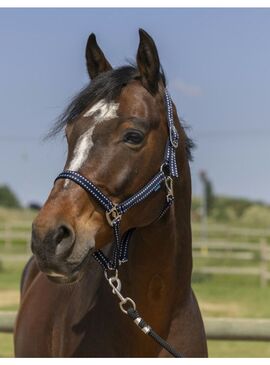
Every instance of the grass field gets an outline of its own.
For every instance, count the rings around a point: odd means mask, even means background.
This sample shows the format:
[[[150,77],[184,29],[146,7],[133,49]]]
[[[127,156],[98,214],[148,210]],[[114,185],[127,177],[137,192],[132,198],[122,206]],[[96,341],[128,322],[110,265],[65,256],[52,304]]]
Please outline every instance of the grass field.
[[[193,274],[193,288],[197,297],[203,316],[214,317],[230,317],[270,318],[270,282],[268,287],[260,287],[259,282],[259,278],[250,276],[239,276],[205,275]],[[2,267],[0,271],[0,311],[11,310],[17,310],[19,302],[19,285],[21,273],[25,262],[27,258],[25,247],[18,243],[14,247],[12,253],[5,253],[0,242],[0,262],[2,259]],[[270,357],[270,343],[260,342],[220,341],[210,340],[208,343],[210,357]],[[9,357],[13,356],[13,342],[12,335],[8,334],[0,334],[0,357]],[[194,267],[202,265],[202,259],[194,259]],[[241,265],[242,263],[234,261],[232,265]],[[230,264],[224,261],[222,264]],[[31,213],[27,212],[28,218]],[[3,212],[0,211],[0,217]]]

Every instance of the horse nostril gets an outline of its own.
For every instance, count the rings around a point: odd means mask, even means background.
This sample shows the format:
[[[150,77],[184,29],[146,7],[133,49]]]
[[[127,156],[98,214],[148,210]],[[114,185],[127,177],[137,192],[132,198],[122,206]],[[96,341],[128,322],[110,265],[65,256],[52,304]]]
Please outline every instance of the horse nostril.
[[[55,238],[56,244],[59,244],[64,238],[68,238],[70,235],[70,229],[67,227],[63,225],[59,227]]]
[[[75,234],[72,228],[66,225],[62,225],[57,228],[54,238],[55,246],[55,251],[56,255],[62,255],[67,256],[70,252],[73,246],[75,239]]]

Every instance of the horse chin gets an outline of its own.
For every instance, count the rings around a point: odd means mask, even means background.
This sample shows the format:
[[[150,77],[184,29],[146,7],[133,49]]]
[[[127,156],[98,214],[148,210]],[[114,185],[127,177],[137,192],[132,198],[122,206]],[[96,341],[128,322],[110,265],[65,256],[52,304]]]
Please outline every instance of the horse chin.
[[[80,281],[83,277],[88,265],[91,258],[91,254],[92,250],[80,261],[82,262],[79,263],[70,270],[65,270],[65,273],[61,273],[53,271],[48,272],[44,272],[50,281],[51,281],[58,284],[71,284]]]

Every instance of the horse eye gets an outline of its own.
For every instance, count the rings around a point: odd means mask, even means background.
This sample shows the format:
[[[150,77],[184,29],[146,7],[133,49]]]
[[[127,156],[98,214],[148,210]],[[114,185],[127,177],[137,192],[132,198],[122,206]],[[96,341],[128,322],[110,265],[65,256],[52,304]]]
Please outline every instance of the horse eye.
[[[125,143],[134,144],[134,145],[139,144],[143,141],[144,137],[144,134],[142,132],[138,131],[128,131],[130,132],[126,133],[123,140]]]

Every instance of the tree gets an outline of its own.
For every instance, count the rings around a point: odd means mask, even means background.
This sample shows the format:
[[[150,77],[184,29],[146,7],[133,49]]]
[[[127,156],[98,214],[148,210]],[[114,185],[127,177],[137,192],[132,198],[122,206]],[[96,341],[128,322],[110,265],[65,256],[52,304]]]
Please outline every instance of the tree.
[[[253,205],[248,208],[247,208],[241,218],[241,222],[244,224],[249,227],[254,227],[269,228],[270,226],[270,209],[269,207],[256,204]]]
[[[18,199],[13,191],[6,185],[2,185],[1,187],[0,185],[0,206],[3,206],[11,208],[20,208],[21,206],[21,205]]]

